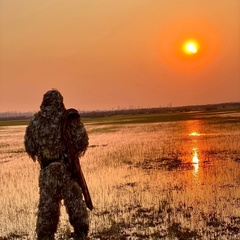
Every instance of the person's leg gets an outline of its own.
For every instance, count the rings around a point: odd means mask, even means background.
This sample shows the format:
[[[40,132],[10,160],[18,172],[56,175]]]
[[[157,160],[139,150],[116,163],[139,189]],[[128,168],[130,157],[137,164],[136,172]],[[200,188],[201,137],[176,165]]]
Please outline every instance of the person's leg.
[[[74,229],[75,239],[84,239],[85,236],[87,236],[89,229],[89,221],[87,208],[82,196],[82,191],[80,187],[77,183],[77,182],[71,179],[66,185],[64,188],[63,197],[65,206],[69,215],[69,218],[70,222]]]
[[[60,201],[57,192],[57,185],[56,180],[54,180],[53,176],[50,176],[50,174],[45,172],[45,173],[41,172],[40,177],[39,183],[40,191],[40,196],[38,210],[38,215],[36,227],[37,239],[40,240],[53,240],[55,232],[56,232],[59,219],[60,211]]]

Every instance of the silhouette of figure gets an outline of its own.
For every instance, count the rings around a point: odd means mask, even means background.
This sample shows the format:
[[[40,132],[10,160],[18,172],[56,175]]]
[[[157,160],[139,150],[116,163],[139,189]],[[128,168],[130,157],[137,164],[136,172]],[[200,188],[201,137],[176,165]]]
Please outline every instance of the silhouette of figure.
[[[44,94],[42,104],[41,102],[40,111],[34,115],[26,129],[24,141],[26,151],[33,160],[39,162],[41,167],[39,178],[39,182],[40,196],[38,208],[38,214],[36,228],[37,240],[47,240],[54,239],[54,235],[57,229],[60,212],[60,201],[63,200],[68,214],[70,222],[74,229],[74,239],[85,239],[89,230],[89,224],[88,211],[82,195],[82,189],[72,175],[69,166],[67,146],[63,139],[62,128],[62,119],[63,115],[66,110],[63,102],[63,98],[60,92],[56,90],[50,90]],[[69,129],[71,136],[71,144],[75,149],[79,157],[84,154],[88,146],[88,135],[81,121],[79,117],[71,122]]]

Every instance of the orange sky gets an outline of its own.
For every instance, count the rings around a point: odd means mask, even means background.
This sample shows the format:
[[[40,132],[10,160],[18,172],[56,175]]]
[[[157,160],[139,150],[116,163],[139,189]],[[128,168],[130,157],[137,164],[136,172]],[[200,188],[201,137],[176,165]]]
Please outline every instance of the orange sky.
[[[89,110],[136,107],[150,107],[167,106],[170,102],[173,106],[240,101],[240,0],[234,0],[167,0],[73,0],[69,1],[63,0],[0,0],[0,112],[9,111],[25,111],[38,110],[43,94],[51,88],[56,88],[62,92],[67,108],[72,107],[82,110]],[[182,44],[187,39],[196,39],[199,44],[199,53],[192,55],[184,55],[182,51]]]

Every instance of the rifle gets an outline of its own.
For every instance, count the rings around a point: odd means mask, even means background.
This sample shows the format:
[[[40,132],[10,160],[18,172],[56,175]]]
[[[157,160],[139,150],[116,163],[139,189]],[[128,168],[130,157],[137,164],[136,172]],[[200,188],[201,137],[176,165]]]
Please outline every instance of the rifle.
[[[67,146],[68,150],[68,161],[71,173],[72,173],[73,177],[77,182],[81,188],[83,193],[84,197],[87,207],[91,210],[93,209],[93,206],[89,191],[87,185],[86,181],[84,176],[80,165],[78,156],[74,147],[71,143],[70,138],[71,138],[70,134],[67,130],[67,125],[74,119],[80,119],[80,116],[77,110],[73,109],[67,109],[63,115],[62,120],[62,132],[63,138]]]

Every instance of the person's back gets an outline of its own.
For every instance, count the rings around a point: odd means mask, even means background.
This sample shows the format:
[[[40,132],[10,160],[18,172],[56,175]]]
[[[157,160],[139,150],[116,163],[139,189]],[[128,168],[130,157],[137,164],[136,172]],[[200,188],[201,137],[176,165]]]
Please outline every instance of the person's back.
[[[36,113],[26,129],[25,140],[25,148],[30,157],[34,160],[38,160],[41,166],[41,170],[39,179],[40,195],[38,214],[37,225],[36,231],[39,239],[54,239],[54,233],[56,232],[60,211],[59,205],[62,198],[69,214],[70,222],[74,226],[75,235],[75,239],[82,239],[82,237],[87,235],[89,227],[88,216],[86,205],[82,197],[82,191],[69,169],[68,149],[64,140],[62,130],[62,118],[66,110],[63,103],[63,96],[56,90],[50,90],[44,95],[42,103],[40,107],[40,111]],[[78,156],[83,155],[87,148],[88,144],[88,136],[84,127],[79,118],[75,118],[68,127],[71,137],[71,143],[75,150]]]

